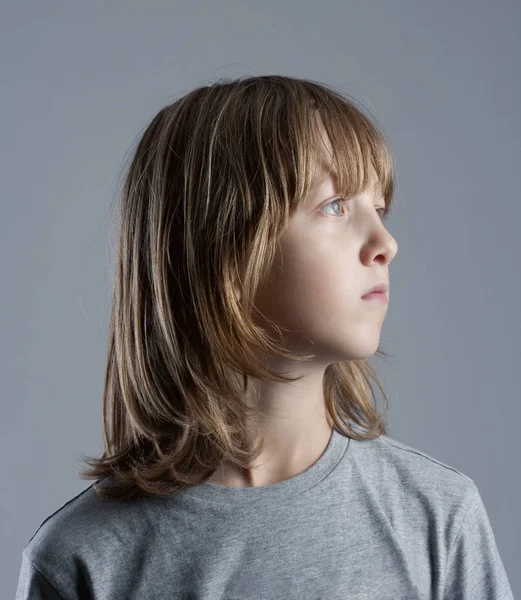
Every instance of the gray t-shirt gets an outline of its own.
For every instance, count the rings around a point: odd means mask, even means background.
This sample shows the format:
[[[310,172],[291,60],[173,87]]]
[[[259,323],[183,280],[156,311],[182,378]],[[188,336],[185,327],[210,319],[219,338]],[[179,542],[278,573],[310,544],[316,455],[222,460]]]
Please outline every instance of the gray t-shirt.
[[[206,483],[170,498],[144,497],[129,502],[99,501],[90,485],[45,519],[24,547],[16,600],[86,600],[214,600],[223,599],[346,600],[514,600],[482,499],[472,479],[446,464],[384,435],[374,440],[359,441],[334,430],[325,452],[311,467],[290,479],[263,487],[236,488]]]

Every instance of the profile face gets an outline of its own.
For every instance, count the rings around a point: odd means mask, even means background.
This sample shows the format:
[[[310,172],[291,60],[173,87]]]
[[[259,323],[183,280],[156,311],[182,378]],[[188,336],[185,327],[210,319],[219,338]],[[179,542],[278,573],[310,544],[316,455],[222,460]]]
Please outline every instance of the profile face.
[[[333,178],[317,164],[315,185],[293,216],[282,238],[276,260],[266,284],[258,293],[255,304],[259,311],[280,326],[292,330],[294,334],[283,333],[293,349],[315,352],[327,364],[340,361],[366,358],[374,354],[379,345],[381,329],[389,304],[361,299],[370,288],[381,281],[389,281],[389,265],[395,256],[398,248],[396,240],[386,229],[380,215],[385,204],[378,188],[374,171],[370,187],[361,195],[345,200],[339,196]],[[329,143],[325,130],[319,121],[325,143]],[[262,326],[272,330],[268,323],[263,321]]]

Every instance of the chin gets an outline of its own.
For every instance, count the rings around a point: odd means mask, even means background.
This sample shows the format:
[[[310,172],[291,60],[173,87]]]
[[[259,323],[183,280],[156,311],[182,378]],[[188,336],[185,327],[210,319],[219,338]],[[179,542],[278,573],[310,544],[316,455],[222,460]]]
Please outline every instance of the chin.
[[[325,351],[325,357],[326,355],[328,364],[353,360],[361,360],[368,359],[376,353],[379,345],[377,342],[373,344],[363,347],[359,346],[355,347],[350,343],[348,347],[338,348],[328,348],[330,349]]]
[[[375,354],[378,349],[380,341],[379,336],[372,340],[367,340],[366,343],[361,343],[355,344],[351,342],[345,350],[343,353],[345,357],[340,360],[361,360],[369,358]]]

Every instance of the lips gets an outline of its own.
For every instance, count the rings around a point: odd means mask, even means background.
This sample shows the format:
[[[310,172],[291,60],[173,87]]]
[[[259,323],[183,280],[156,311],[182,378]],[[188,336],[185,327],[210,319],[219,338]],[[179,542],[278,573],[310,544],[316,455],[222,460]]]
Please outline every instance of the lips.
[[[362,297],[366,296],[372,293],[382,293],[387,295],[389,288],[389,283],[386,281],[381,281],[375,285],[365,293]]]

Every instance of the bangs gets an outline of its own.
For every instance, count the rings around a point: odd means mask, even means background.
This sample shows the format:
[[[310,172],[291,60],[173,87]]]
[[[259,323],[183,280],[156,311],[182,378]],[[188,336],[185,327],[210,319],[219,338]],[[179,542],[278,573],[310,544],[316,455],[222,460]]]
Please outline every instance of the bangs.
[[[295,136],[297,146],[296,153],[299,157],[297,164],[301,166],[296,180],[301,182],[300,194],[302,199],[318,182],[315,174],[318,168],[325,170],[325,177],[331,175],[338,193],[344,197],[349,198],[363,193],[373,185],[375,193],[382,197],[385,203],[385,217],[391,211],[395,186],[393,157],[389,146],[383,134],[363,111],[341,95],[330,91],[328,94],[322,94],[316,107],[316,102],[312,103],[313,108],[304,116],[308,125],[296,127]],[[322,126],[329,140],[323,138],[321,134]],[[316,119],[317,114],[321,119]]]

